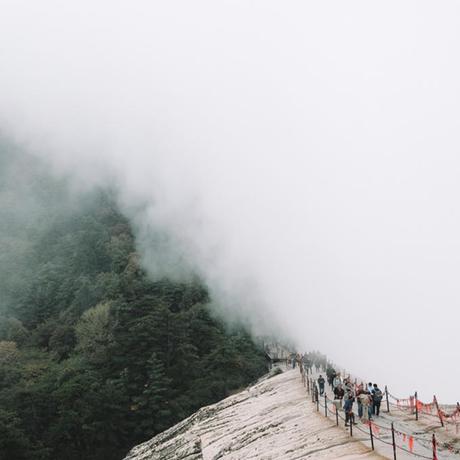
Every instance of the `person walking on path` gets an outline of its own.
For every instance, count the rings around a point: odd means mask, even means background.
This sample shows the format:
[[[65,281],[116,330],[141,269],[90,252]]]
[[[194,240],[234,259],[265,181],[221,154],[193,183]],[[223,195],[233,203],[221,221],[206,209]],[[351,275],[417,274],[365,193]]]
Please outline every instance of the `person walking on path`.
[[[333,381],[336,375],[336,373],[334,369],[330,366],[328,366],[326,372],[327,380],[329,385],[333,388]]]
[[[355,399],[352,390],[347,390],[344,397],[344,410],[346,418],[345,421],[345,426],[350,426],[348,425],[352,423],[355,424],[353,409],[353,404]]]
[[[345,395],[345,392],[341,384],[338,384],[334,389],[334,403],[336,407],[336,409],[338,409],[342,407],[342,401]]]
[[[312,364],[311,360],[308,355],[309,354],[305,353],[303,358],[304,364],[304,366],[311,375],[312,369]]]
[[[319,372],[320,368],[319,364],[316,360],[315,363],[314,362],[316,372]]]
[[[334,389],[338,386],[342,384],[342,382],[341,378],[340,373],[337,373],[333,380],[333,387]]]
[[[353,390],[354,388],[352,383],[349,378],[345,378],[343,382],[345,389],[347,392],[348,390],[353,392]]]
[[[321,395],[323,395],[324,392],[325,380],[322,376],[323,375],[320,375],[317,381],[318,383],[320,394]]]
[[[364,394],[363,384],[361,383],[358,387],[356,394],[358,405],[358,416],[361,420],[363,413],[363,409],[361,401],[359,397],[363,392]]]
[[[369,395],[370,396],[368,391],[363,391],[358,397],[358,398],[361,403],[362,407],[362,415],[361,419],[363,423],[367,423],[369,419],[369,413],[370,399]]]
[[[372,383],[370,382],[369,381],[367,388],[367,392],[369,396],[369,400],[368,413],[368,418],[371,419],[372,417],[373,405],[373,401],[372,397],[374,388]]]
[[[372,411],[373,415],[379,416],[380,412],[380,408],[381,402],[383,398],[383,394],[376,383],[375,382],[373,386],[374,388],[372,393],[373,399],[373,409]]]

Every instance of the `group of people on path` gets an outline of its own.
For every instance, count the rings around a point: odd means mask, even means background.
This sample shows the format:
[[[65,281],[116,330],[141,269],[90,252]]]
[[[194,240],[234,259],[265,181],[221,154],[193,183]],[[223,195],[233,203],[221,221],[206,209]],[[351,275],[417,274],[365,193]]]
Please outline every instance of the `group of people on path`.
[[[383,393],[376,383],[360,384],[353,383],[349,377],[342,379],[340,373],[336,373],[333,368],[327,367],[326,372],[327,380],[333,391],[334,395],[334,403],[338,411],[342,406],[346,416],[346,427],[351,423],[356,423],[353,408],[355,401],[357,402],[359,419],[365,424],[374,417],[380,415],[380,408],[383,397]],[[317,383],[320,396],[324,395],[326,381],[322,375],[318,376]]]
[[[292,366],[292,368],[302,365],[304,369],[305,369],[312,373],[314,367],[316,372],[319,372],[321,368],[327,368],[327,360],[326,356],[317,351],[312,352],[304,353],[303,355],[299,353],[292,353],[287,359],[286,364]]]

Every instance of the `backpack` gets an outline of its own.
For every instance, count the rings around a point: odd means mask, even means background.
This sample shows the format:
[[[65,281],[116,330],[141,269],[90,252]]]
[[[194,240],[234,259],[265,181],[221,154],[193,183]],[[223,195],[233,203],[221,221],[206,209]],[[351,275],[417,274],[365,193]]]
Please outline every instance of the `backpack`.
[[[381,401],[383,397],[383,394],[381,390],[379,389],[375,390],[373,395],[374,401],[378,402],[382,402]]]

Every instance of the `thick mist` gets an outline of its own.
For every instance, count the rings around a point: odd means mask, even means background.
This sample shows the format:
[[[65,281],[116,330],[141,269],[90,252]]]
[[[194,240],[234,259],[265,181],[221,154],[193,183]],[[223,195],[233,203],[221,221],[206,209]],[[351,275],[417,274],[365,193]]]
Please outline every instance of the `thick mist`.
[[[303,349],[317,348],[354,373],[387,385],[401,396],[418,389],[421,399],[430,399],[434,391],[442,402],[458,400],[458,280],[460,273],[459,142],[460,62],[460,6],[457,2],[391,1],[381,5],[366,1],[286,2],[145,2],[33,2],[0,0],[0,130],[32,153],[51,162],[54,174],[72,174],[76,188],[107,184],[118,188],[121,207],[133,220],[146,265],[153,273],[174,274],[185,267],[203,275],[230,315],[241,317],[258,333],[280,328]],[[176,248],[168,263],[158,266],[148,252],[152,226],[165,232],[165,245]]]

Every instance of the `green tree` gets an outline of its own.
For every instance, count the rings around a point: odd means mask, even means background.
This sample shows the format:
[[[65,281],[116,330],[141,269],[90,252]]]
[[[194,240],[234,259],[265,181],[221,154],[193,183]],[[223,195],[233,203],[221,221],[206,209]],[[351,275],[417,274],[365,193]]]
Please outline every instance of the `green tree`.
[[[108,301],[97,305],[84,312],[75,328],[77,340],[77,349],[86,356],[89,361],[94,364],[103,364],[107,359],[114,342],[113,331],[113,318],[110,313],[111,305]]]
[[[140,421],[139,430],[142,435],[149,432],[158,432],[163,430],[169,426],[174,418],[172,412],[170,401],[168,399],[170,392],[171,379],[167,377],[163,363],[158,358],[154,352],[146,362],[146,379],[141,394],[133,399],[133,404],[130,409],[138,412],[137,417]]]
[[[24,326],[21,321],[13,317],[0,317],[0,340],[7,341],[13,341],[19,345],[24,343],[28,335],[28,331]]]
[[[33,457],[30,443],[26,434],[21,427],[21,420],[14,412],[6,411],[0,408],[0,458],[4,459],[27,460],[40,457]]]

